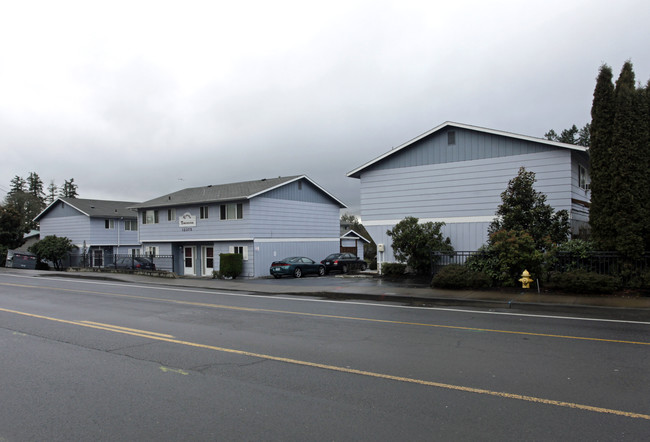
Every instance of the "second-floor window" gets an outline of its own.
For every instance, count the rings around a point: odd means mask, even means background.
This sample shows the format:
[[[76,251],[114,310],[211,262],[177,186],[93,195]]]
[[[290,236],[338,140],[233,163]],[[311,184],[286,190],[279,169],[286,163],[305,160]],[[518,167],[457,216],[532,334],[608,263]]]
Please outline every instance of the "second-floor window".
[[[137,231],[137,220],[125,220],[124,223],[124,230],[127,231]]]
[[[170,221],[175,221],[176,219],[176,213],[175,209],[168,209],[167,212],[167,220]]]
[[[234,203],[232,204],[224,204],[220,206],[220,220],[226,220],[243,219],[243,203]]]
[[[155,224],[159,223],[159,221],[158,210],[147,210],[142,212],[142,224]]]
[[[208,219],[208,206],[201,206],[200,209],[200,219]]]
[[[114,220],[112,219],[106,219],[105,222],[105,229],[114,229]]]

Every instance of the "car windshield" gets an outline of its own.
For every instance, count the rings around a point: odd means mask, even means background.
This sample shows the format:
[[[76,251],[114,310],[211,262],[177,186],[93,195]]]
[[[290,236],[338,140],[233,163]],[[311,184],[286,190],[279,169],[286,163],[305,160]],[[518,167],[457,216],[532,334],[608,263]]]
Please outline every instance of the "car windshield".
[[[340,254],[331,254],[324,259],[328,260],[332,260],[336,259],[340,257]]]

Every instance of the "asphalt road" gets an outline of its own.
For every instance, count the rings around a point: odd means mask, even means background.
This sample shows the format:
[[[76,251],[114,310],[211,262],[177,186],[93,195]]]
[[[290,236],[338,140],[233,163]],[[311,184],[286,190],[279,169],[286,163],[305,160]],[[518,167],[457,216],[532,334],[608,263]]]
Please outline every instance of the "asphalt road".
[[[393,304],[260,295],[122,283],[2,274],[0,278],[0,387],[2,402],[0,441],[43,440],[564,440],[647,440],[650,433],[650,323],[643,323],[401,306]]]

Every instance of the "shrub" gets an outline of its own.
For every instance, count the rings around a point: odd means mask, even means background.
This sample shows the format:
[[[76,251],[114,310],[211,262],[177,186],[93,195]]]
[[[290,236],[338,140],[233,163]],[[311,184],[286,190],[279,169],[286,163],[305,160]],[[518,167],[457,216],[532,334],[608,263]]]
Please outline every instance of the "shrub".
[[[547,288],[574,293],[611,294],[619,287],[619,279],[610,275],[603,275],[593,272],[589,272],[585,270],[575,270],[573,271],[558,273],[552,273],[550,280],[546,285]]]
[[[427,222],[420,224],[418,218],[412,217],[406,217],[386,233],[392,240],[392,247],[396,259],[407,264],[419,275],[429,274],[431,266],[431,251],[436,251],[449,252],[454,250],[449,237],[444,237],[441,230],[445,224],[441,222]]]
[[[542,272],[543,253],[535,248],[535,242],[530,234],[522,231],[500,230],[490,235],[490,244],[479,249],[478,253],[468,259],[467,264],[472,270],[486,273],[493,281],[495,285],[509,287],[516,286],[523,270],[528,270],[534,279],[539,277]]]
[[[452,264],[444,267],[433,277],[431,285],[438,288],[457,289],[474,289],[491,287],[491,278],[483,272],[479,271],[475,271],[464,265],[456,264]]]
[[[406,264],[396,263],[382,263],[381,269],[384,276],[403,276],[406,271]]]
[[[243,269],[243,255],[235,253],[221,253],[220,256],[220,263],[219,274],[223,277],[229,277],[234,279],[242,273]]]

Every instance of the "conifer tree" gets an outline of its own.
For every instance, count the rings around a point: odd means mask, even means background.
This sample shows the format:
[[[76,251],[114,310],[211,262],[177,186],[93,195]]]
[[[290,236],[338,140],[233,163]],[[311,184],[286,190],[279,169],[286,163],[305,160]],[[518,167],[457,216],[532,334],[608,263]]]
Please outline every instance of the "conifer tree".
[[[611,147],[614,113],[614,86],[612,82],[613,76],[611,68],[606,65],[601,65],[594,92],[591,113],[592,118],[590,132],[591,139],[590,150],[591,201],[589,219],[592,231],[592,238],[600,250],[615,250],[615,215],[610,204],[615,193],[611,184],[613,173],[612,166],[612,151]]]
[[[48,186],[48,194],[46,200],[48,204],[52,203],[56,198],[58,193],[58,188],[55,183],[54,180],[51,180],[49,185]]]
[[[611,201],[616,218],[616,240],[615,249],[625,256],[632,257],[639,257],[644,251],[645,242],[643,237],[644,225],[643,210],[644,204],[641,200],[644,193],[642,187],[648,170],[644,168],[645,160],[641,155],[640,125],[642,121],[639,109],[640,95],[637,91],[632,63],[628,61],[624,64],[616,84],[614,106],[615,114],[613,122],[612,141],[612,163],[614,170],[611,185],[615,192]]]
[[[62,197],[69,198],[76,198],[78,195],[77,190],[77,186],[74,182],[74,178],[69,179],[71,180],[65,180],[64,184],[61,189],[60,193]]]

